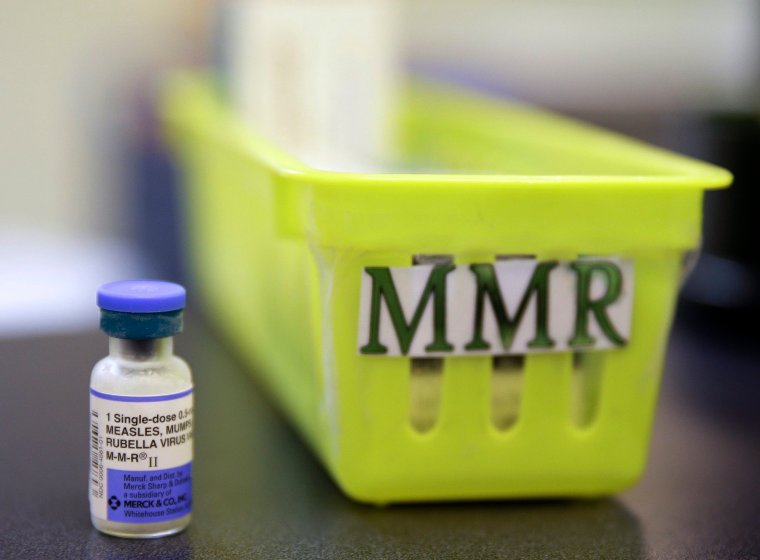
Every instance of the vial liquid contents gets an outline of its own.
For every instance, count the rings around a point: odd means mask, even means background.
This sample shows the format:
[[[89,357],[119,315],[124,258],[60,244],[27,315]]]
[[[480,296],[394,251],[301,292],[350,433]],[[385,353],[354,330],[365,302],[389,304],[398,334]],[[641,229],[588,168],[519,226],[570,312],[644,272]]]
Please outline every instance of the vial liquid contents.
[[[101,329],[109,335],[109,355],[97,364],[92,373],[90,387],[90,512],[93,525],[99,530],[110,535],[132,538],[159,537],[179,532],[189,525],[192,505],[193,397],[192,375],[187,364],[173,354],[173,335],[181,331],[185,292],[180,285],[154,281],[134,281],[107,284],[98,291],[98,304],[101,309]]]

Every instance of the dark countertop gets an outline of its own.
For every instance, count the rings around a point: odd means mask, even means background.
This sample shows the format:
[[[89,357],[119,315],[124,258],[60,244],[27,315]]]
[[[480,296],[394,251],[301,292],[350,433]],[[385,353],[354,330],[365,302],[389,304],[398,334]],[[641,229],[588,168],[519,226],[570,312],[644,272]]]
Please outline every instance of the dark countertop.
[[[88,440],[88,377],[93,364],[107,352],[105,335],[93,333],[0,341],[0,558],[168,558],[384,558],[658,558],[677,559],[720,558],[741,559],[760,558],[760,442],[755,400],[759,398],[757,356],[746,350],[706,343],[684,327],[677,329],[671,345],[648,469],[643,480],[633,489],[617,497],[591,501],[504,502],[375,507],[356,504],[343,497],[314,458],[246,374],[242,366],[204,323],[190,316],[176,349],[193,367],[196,383],[196,412],[193,522],[188,531],[178,536],[149,541],[129,541],[103,536],[90,526],[87,496]]]

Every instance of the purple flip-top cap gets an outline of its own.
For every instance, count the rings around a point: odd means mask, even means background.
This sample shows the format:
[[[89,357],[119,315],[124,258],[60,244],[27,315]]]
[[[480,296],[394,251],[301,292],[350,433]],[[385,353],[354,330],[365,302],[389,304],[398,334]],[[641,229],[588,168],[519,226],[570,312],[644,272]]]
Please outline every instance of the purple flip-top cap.
[[[186,291],[181,285],[169,282],[150,280],[136,280],[109,283],[100,287],[97,294],[97,304],[100,308],[108,311],[132,313],[157,313],[181,310],[185,307],[186,299]]]

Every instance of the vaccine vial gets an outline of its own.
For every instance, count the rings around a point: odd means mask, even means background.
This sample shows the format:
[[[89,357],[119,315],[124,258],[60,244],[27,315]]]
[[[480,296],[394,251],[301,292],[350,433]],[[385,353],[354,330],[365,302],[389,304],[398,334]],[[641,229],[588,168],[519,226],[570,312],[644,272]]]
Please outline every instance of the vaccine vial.
[[[98,289],[97,302],[101,310],[100,327],[109,337],[109,355],[96,364],[91,375],[90,390],[90,509],[92,524],[101,532],[118,537],[147,538],[166,536],[183,530],[190,523],[192,499],[193,417],[193,388],[191,371],[185,362],[173,354],[173,336],[182,331],[182,317],[186,296],[184,288],[176,284],[158,281],[127,281],[107,284]]]

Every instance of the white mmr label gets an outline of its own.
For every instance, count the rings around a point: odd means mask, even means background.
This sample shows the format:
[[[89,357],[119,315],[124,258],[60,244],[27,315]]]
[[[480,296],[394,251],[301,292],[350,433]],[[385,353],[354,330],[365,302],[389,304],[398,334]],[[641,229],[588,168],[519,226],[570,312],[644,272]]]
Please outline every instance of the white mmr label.
[[[193,409],[192,386],[184,391],[168,395],[142,396],[111,395],[90,388],[90,509],[94,516],[104,520],[128,523],[154,523],[178,518],[190,513],[192,501]]]
[[[625,346],[630,338],[634,287],[634,266],[632,260],[613,258],[583,258],[572,261],[540,261],[528,258],[518,258],[488,263],[463,265],[445,264],[429,264],[406,267],[365,267],[362,272],[358,341],[359,353],[365,355],[436,357],[451,355],[495,355],[606,349]]]

